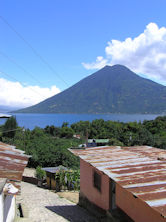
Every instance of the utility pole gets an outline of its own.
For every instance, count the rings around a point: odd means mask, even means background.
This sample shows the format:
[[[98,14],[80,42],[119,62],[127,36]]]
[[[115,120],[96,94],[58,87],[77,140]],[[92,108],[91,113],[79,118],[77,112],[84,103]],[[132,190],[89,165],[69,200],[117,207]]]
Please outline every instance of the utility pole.
[[[86,147],[88,147],[88,130],[86,130],[86,141],[85,144],[86,142]]]

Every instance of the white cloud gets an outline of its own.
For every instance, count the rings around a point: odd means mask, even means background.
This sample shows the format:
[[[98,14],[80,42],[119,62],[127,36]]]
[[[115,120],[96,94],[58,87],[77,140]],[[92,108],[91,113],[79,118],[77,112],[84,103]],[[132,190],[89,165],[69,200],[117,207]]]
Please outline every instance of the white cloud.
[[[107,63],[107,59],[105,59],[101,56],[98,56],[96,59],[96,61],[90,64],[84,63],[81,64],[87,69],[100,69],[106,65]]]
[[[126,38],[124,41],[112,40],[109,42],[105,49],[106,56],[104,58],[100,56],[97,57],[96,62],[90,63],[82,63],[86,69],[99,69],[103,67],[107,64],[108,65],[120,64],[124,65],[128,67],[137,73],[141,73],[146,75],[147,77],[165,81],[166,79],[166,27],[159,28],[156,23],[151,23],[146,26],[146,30],[138,36],[134,38]]]
[[[15,82],[9,81],[3,78],[0,78],[0,105],[15,107],[25,107],[33,105],[37,103],[60,92],[60,90],[55,86],[53,86],[49,88],[42,88],[38,86],[24,86],[20,83],[19,82]]]

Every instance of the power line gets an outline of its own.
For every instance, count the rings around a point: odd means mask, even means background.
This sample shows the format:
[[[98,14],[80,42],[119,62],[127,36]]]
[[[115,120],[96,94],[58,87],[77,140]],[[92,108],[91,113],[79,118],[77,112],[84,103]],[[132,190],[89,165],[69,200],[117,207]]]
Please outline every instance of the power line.
[[[14,131],[18,131],[19,130],[23,131],[24,130],[19,128],[17,129],[18,128],[10,130],[4,131],[0,131],[0,133],[6,133]]]
[[[4,75],[14,80],[15,81],[19,82],[16,78],[6,73],[7,72],[0,71],[0,74]]]
[[[49,69],[63,82],[64,82],[67,87],[68,87],[68,85],[66,81],[62,78],[60,77],[62,76],[58,75],[54,68],[37,52],[35,48],[34,50],[34,48],[20,33],[10,24],[8,22],[5,18],[0,15],[0,19],[16,34],[23,42],[24,40],[24,42],[33,52]]]
[[[5,54],[4,52],[0,51],[0,54],[6,58],[11,62],[13,63],[22,70],[24,71],[24,73],[28,74],[28,75],[32,77],[30,78],[32,78],[38,83],[43,84],[41,82],[32,75],[23,67],[19,64],[12,58]]]

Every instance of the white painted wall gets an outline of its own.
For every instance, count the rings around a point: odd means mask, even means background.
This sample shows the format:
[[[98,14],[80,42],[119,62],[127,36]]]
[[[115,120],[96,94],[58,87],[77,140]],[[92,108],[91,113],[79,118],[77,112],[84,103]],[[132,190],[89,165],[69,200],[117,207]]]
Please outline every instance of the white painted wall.
[[[3,193],[4,192],[0,193],[0,222],[3,222],[4,214],[4,197]]]
[[[13,222],[15,217],[16,203],[15,196],[13,195],[7,195],[4,201],[4,221],[2,222]]]
[[[15,217],[16,207],[16,200],[14,195],[10,195],[4,196],[4,195],[3,191],[0,195],[0,222],[13,222]]]

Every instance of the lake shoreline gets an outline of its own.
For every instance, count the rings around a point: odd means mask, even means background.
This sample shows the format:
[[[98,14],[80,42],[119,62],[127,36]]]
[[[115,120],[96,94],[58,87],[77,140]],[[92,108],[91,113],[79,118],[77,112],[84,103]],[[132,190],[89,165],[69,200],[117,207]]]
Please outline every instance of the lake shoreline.
[[[33,129],[37,126],[41,128],[45,128],[48,125],[53,125],[57,127],[58,127],[62,126],[63,122],[68,122],[69,124],[70,125],[77,122],[82,121],[89,121],[91,122],[96,119],[102,119],[106,121],[111,120],[111,121],[128,122],[132,122],[136,121],[137,122],[141,121],[142,122],[145,120],[152,120],[159,116],[163,116],[163,114],[59,114],[61,113],[55,114],[42,114],[32,113],[14,113],[13,116],[16,116],[17,121],[19,126],[22,127],[29,129]],[[7,120],[3,119],[5,120],[0,119],[0,124],[2,124]]]

